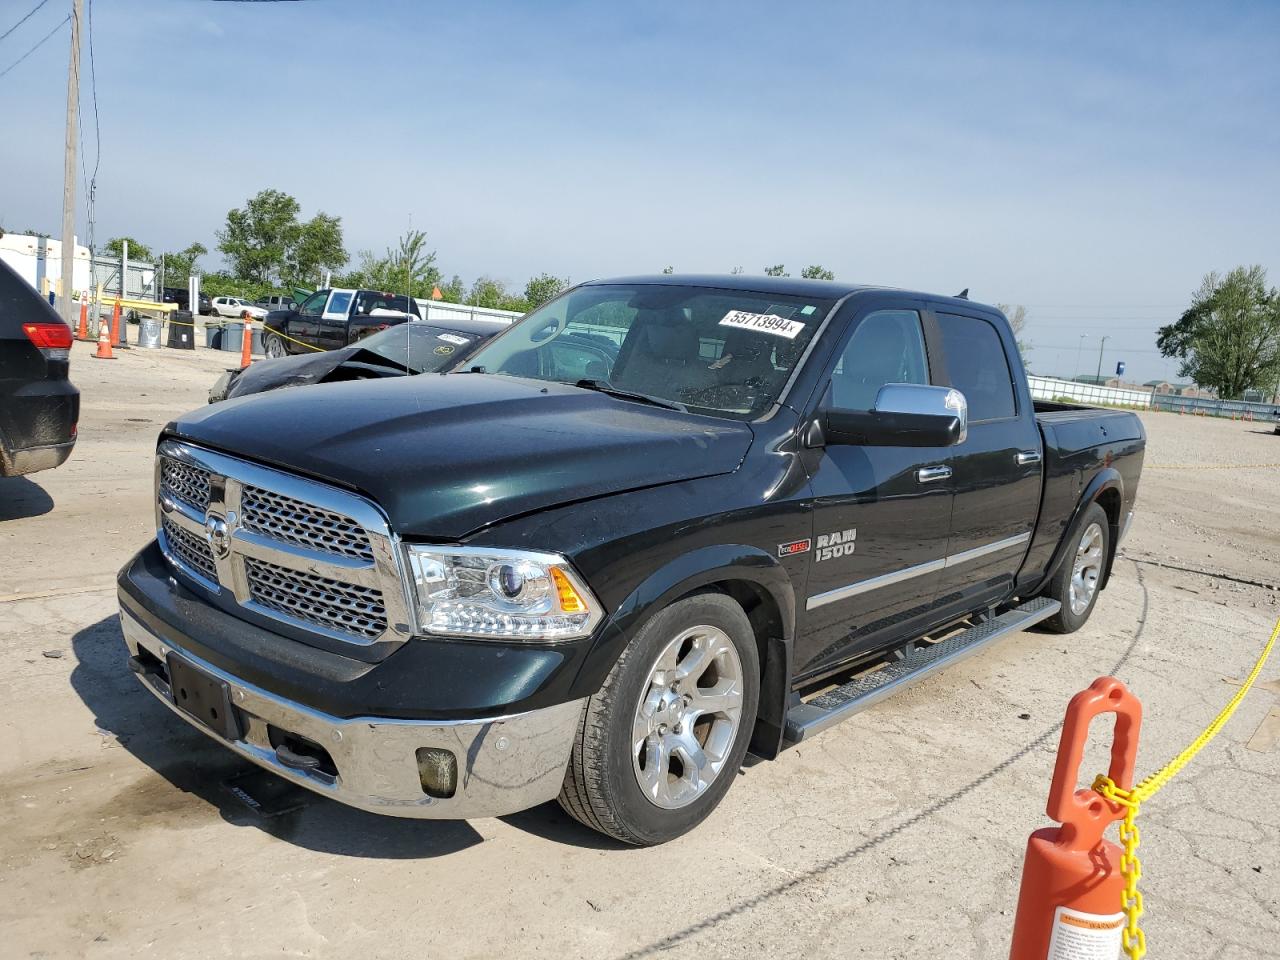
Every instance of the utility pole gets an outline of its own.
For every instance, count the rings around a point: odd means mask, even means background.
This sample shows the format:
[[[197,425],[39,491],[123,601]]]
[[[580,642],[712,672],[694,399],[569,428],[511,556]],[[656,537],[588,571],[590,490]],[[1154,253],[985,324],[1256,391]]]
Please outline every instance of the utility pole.
[[[1109,336],[1103,336],[1101,339],[1096,377],[1097,385],[1101,385],[1101,372],[1103,356],[1103,350],[1105,347],[1105,343]]]
[[[1083,341],[1087,336],[1087,334],[1079,334],[1077,357],[1072,373],[1072,379],[1080,375],[1080,366]]]
[[[73,0],[73,11],[71,19],[71,43],[68,80],[63,192],[61,290],[58,300],[59,312],[65,322],[74,328],[76,319],[71,301],[74,281],[75,245],[75,188],[77,145],[77,123],[80,74],[80,34],[83,5],[83,0]]]

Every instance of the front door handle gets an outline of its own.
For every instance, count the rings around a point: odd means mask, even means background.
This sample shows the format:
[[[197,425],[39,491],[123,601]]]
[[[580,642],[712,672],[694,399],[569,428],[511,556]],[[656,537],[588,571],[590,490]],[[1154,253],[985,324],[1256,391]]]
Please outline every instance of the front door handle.
[[[1015,457],[1017,465],[1023,466],[1041,462],[1041,453],[1037,450],[1031,450],[1029,451],[1019,451]]]
[[[942,466],[936,466],[924,467],[917,470],[916,474],[918,483],[929,483],[947,479],[953,475],[950,466]]]

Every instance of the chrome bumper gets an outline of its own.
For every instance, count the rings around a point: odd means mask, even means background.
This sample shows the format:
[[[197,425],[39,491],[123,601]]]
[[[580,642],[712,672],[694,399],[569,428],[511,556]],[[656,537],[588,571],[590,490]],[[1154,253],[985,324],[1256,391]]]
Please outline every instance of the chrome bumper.
[[[179,716],[233,751],[287,780],[354,807],[381,814],[426,819],[458,819],[506,815],[550,800],[558,796],[584,700],[578,700],[534,711],[492,719],[457,721],[413,721],[367,717],[348,719],[334,718],[246,683],[152,634],[129,614],[121,612],[122,633],[131,656],[138,656],[140,648],[163,664],[171,652],[228,685],[232,702],[242,715],[243,738],[229,741],[174,705],[166,679],[155,673],[138,674],[144,685]],[[269,727],[310,740],[328,750],[338,775],[300,771],[281,762],[269,739]],[[426,795],[419,774],[416,750],[429,747],[449,749],[457,760],[457,786],[452,797],[439,798]]]

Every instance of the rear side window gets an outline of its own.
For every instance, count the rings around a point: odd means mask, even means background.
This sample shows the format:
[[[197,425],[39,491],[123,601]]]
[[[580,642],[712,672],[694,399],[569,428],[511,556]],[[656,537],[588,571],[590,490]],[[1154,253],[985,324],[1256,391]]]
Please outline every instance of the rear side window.
[[[1016,407],[1012,376],[999,334],[992,324],[984,320],[967,316],[939,314],[937,318],[941,331],[947,367],[953,386],[959,389],[967,398],[970,421],[979,421],[1009,418],[1016,416]]]

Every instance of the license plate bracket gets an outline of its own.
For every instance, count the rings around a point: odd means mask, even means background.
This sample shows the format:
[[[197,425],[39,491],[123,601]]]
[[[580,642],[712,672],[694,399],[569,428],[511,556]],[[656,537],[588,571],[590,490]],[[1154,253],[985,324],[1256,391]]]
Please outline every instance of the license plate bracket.
[[[177,707],[202,725],[211,729],[227,740],[241,740],[242,732],[239,711],[232,705],[229,684],[206,673],[177,655],[171,654],[166,658],[171,699]]]

